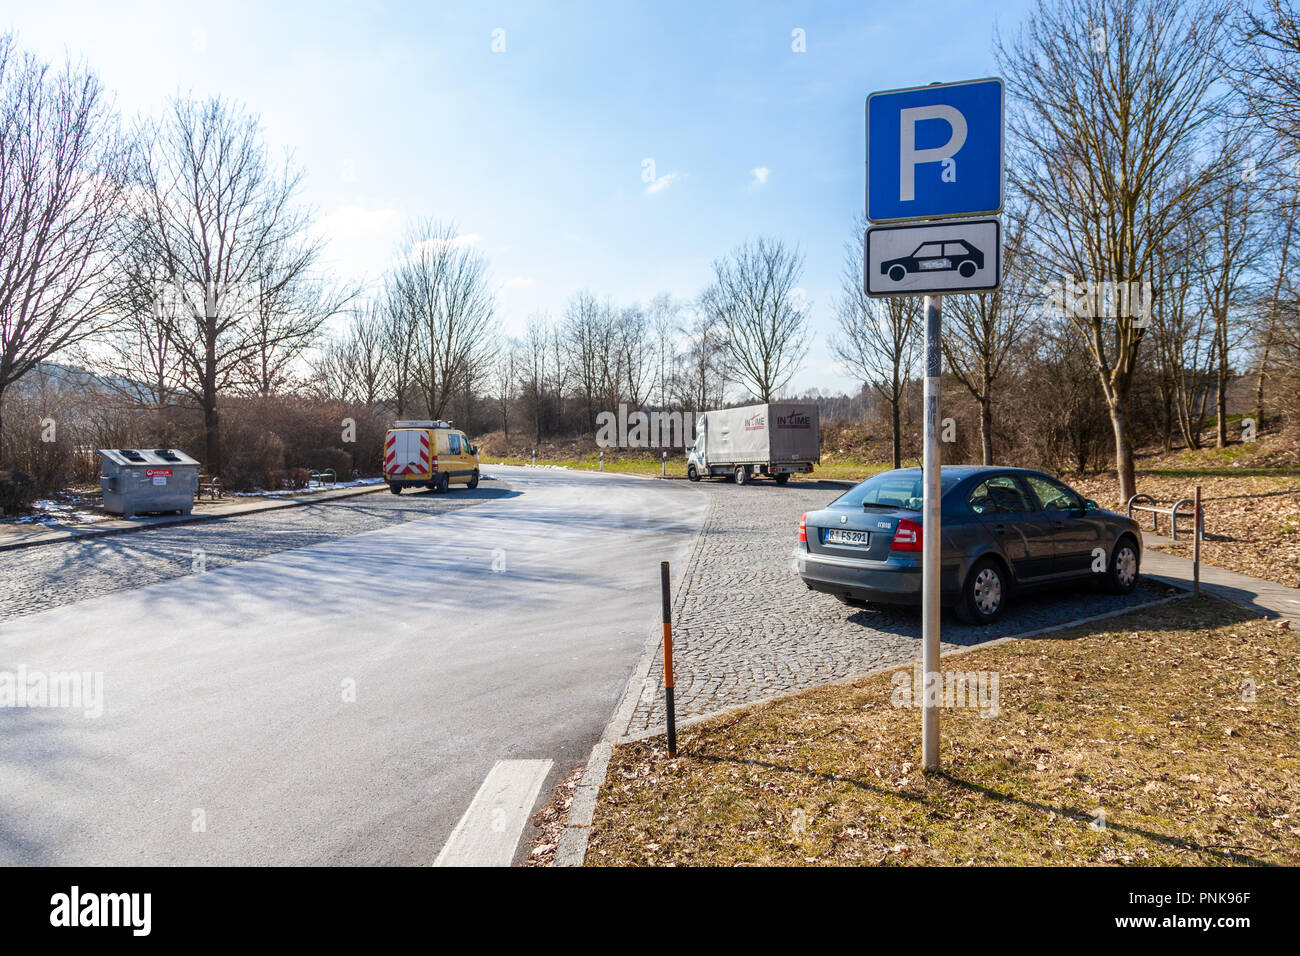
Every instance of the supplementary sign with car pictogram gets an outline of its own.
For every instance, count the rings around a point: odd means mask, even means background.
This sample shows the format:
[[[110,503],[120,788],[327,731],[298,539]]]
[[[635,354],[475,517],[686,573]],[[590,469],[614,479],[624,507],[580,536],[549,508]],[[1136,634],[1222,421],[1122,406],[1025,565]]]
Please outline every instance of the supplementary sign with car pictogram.
[[[999,219],[960,220],[941,223],[875,227],[868,230],[865,237],[864,289],[871,296],[911,295],[931,293],[992,291],[999,286],[1001,240]]]

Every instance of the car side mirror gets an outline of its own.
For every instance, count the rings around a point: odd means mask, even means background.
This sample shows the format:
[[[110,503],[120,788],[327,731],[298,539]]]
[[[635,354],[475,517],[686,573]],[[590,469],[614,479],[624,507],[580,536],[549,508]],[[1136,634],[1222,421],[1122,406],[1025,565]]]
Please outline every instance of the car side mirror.
[[[478,447],[474,444],[470,449],[471,455],[478,456]]]
[[[1084,511],[1091,511],[1098,510],[1099,506],[1094,500],[1088,499],[1084,501]]]

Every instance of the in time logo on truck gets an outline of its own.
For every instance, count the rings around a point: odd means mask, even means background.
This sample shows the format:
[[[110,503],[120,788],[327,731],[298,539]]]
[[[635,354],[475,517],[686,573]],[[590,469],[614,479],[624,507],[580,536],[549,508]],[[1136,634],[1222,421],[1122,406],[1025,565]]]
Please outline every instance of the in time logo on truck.
[[[760,413],[754,413],[744,420],[744,429],[747,431],[760,431],[766,429],[766,423],[765,416]]]
[[[780,429],[808,429],[812,427],[811,422],[811,417],[806,413],[797,412],[778,416],[776,417],[776,427]]]

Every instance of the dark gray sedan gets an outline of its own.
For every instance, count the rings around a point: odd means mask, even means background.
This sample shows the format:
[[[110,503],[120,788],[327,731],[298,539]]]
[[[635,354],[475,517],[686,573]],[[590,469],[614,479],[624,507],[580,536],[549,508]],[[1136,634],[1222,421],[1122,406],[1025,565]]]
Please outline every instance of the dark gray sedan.
[[[1129,593],[1137,583],[1141,558],[1141,533],[1135,520],[1101,509],[1058,480],[1040,472],[1018,468],[951,466],[941,469],[941,599],[966,623],[986,624],[997,618],[1011,593],[1081,579],[1098,580],[1117,593]],[[834,595],[848,605],[867,603],[919,604],[921,599],[922,471],[918,467],[884,472],[861,483],[820,511],[806,513],[799,527],[797,570],[808,588]]]

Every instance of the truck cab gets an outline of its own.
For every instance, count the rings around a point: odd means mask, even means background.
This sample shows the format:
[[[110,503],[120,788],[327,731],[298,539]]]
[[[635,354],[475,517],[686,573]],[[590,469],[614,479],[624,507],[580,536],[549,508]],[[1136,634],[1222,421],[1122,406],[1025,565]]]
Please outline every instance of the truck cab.
[[[383,476],[393,494],[400,494],[405,487],[424,487],[437,493],[446,493],[452,483],[464,484],[471,489],[476,488],[480,478],[478,451],[464,432],[441,420],[406,420],[395,422],[386,433],[384,449]]]

